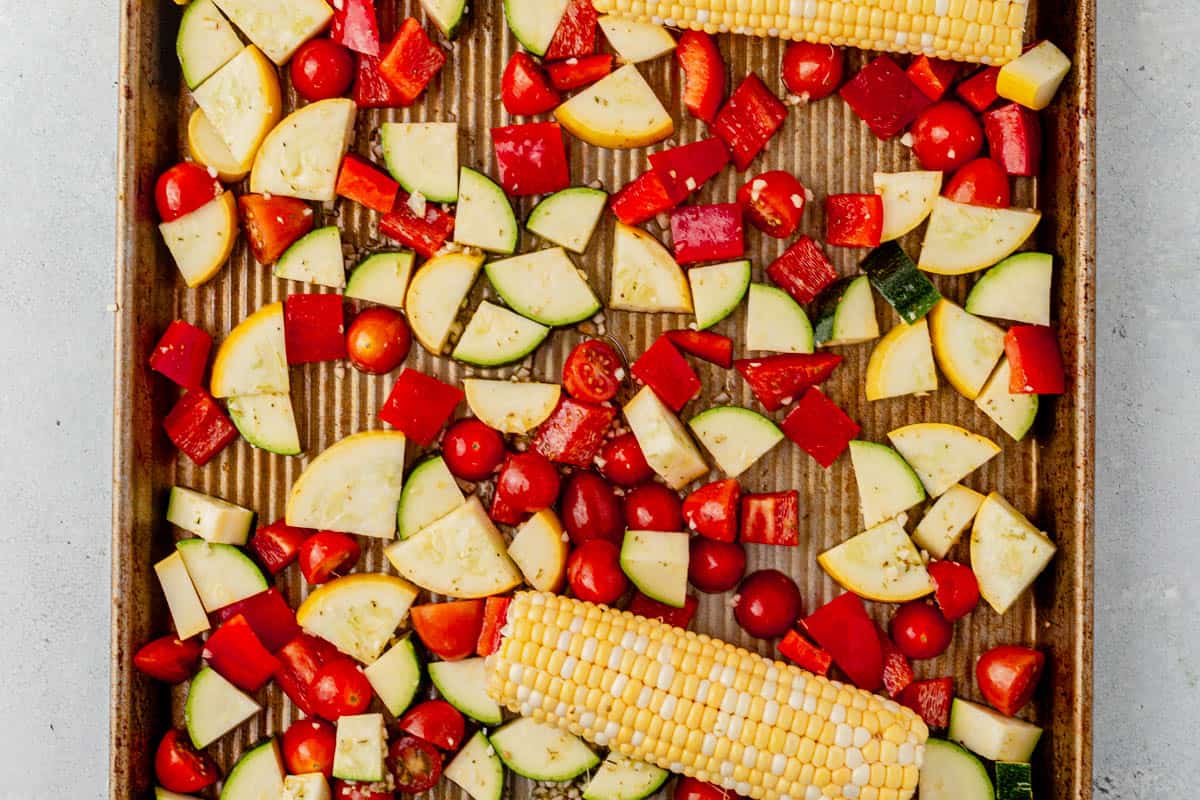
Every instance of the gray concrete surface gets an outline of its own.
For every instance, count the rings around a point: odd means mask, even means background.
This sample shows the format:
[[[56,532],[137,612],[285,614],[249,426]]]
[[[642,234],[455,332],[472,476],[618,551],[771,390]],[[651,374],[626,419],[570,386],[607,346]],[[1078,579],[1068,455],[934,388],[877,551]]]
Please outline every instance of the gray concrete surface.
[[[105,797],[109,559],[111,328],[117,30],[115,1],[35,7],[6,2],[0,18],[0,206],[0,266],[6,275],[0,301],[0,485],[8,504],[0,530],[0,696],[0,795],[5,800]],[[1200,170],[1200,111],[1195,106],[1200,30],[1192,0],[1100,0],[1100,267],[1095,728],[1097,797],[1144,799],[1188,796],[1200,780],[1195,737],[1200,691],[1196,566],[1200,561],[1200,539],[1194,530],[1198,483],[1193,449],[1200,436],[1196,287]]]

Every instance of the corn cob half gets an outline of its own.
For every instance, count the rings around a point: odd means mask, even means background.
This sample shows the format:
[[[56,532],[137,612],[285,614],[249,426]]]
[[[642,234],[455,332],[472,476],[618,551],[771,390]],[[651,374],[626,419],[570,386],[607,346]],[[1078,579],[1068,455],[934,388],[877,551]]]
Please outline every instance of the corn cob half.
[[[522,592],[513,598],[498,650],[488,658],[489,694],[512,711],[567,729],[601,747],[762,800],[816,800],[842,797],[861,800],[901,800],[914,795],[928,730],[918,715],[894,702],[694,632],[605,607],[548,593]]]

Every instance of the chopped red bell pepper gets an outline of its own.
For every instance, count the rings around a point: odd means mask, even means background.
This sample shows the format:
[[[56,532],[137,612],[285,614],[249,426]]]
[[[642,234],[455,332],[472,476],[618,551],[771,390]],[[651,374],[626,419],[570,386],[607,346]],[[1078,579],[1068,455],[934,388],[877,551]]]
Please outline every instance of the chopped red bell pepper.
[[[545,60],[563,59],[588,56],[595,52],[598,15],[593,6],[591,0],[569,0],[563,15],[560,19],[544,55]]]
[[[169,440],[198,466],[203,466],[238,436],[238,430],[214,399],[202,388],[188,389],[178,400],[162,423]]]
[[[604,442],[606,433],[617,413],[615,408],[607,404],[600,405],[581,401],[563,395],[551,415],[539,426],[533,441],[533,449],[551,461],[585,468],[591,465]]]
[[[836,194],[827,196],[825,201],[826,223],[826,242],[831,245],[847,247],[877,247],[881,240],[883,225],[883,205],[881,196],[874,194]]]
[[[622,222],[628,225],[637,225],[672,209],[686,198],[688,193],[686,189],[658,170],[651,169],[627,184],[611,198],[610,207],[615,216]]]
[[[831,353],[814,353],[810,354],[780,354],[759,358],[736,360],[734,366],[747,382],[756,398],[769,411],[775,411],[792,402],[809,388],[826,380],[842,360],[842,356]]]
[[[978,113],[982,113],[995,103],[999,98],[996,88],[1000,67],[990,66],[983,69],[961,82],[956,88],[956,94],[969,106]]]
[[[732,367],[733,342],[731,338],[711,331],[695,331],[687,329],[665,331],[663,335],[673,343],[676,347],[685,352],[727,369]]]
[[[346,359],[346,347],[344,313],[342,296],[337,294],[291,294],[284,301],[284,333],[287,362],[292,365]]]
[[[214,631],[205,642],[203,655],[213,669],[243,691],[256,692],[280,667],[280,661],[266,649],[244,616],[239,614],[231,617]]]
[[[1033,325],[1017,325],[1009,329],[1005,337],[1005,350],[1011,369],[1009,392],[1013,394],[1062,394],[1065,390],[1065,372],[1054,327]]]
[[[723,261],[741,258],[746,253],[741,208],[735,203],[683,206],[672,211],[670,223],[675,259],[681,265],[710,261]]]
[[[547,75],[533,58],[523,51],[515,51],[509,61],[502,75],[501,84],[501,100],[504,107],[511,115],[534,115],[544,113],[554,108],[561,102],[561,98],[550,84]]]
[[[799,632],[793,629],[788,631],[778,646],[779,652],[785,657],[804,669],[815,674],[826,676],[832,663],[832,657],[826,652],[813,644]]]
[[[464,397],[462,389],[410,368],[404,368],[400,374],[387,399],[379,411],[379,419],[403,432],[409,439],[424,447],[432,443]]]
[[[202,387],[208,358],[212,343],[212,336],[205,331],[182,320],[174,320],[169,325],[155,347],[149,359],[149,367],[183,387],[189,389]]]
[[[857,437],[861,429],[841,408],[815,387],[810,387],[804,393],[797,404],[782,421],[781,428],[786,436],[817,461],[822,467],[827,468],[848,448],[849,442]]]
[[[500,524],[515,526],[523,522],[529,515],[512,506],[501,497],[499,493],[495,493],[488,514],[493,521]]]
[[[741,498],[741,527],[739,541],[749,543],[786,546],[797,546],[799,542],[799,496],[796,490],[746,495]]]
[[[402,105],[411,105],[424,90],[444,65],[446,60],[446,53],[432,41],[419,21],[411,17],[404,20],[395,38],[385,51],[378,67],[380,74],[396,91]]]
[[[652,168],[661,174],[665,174],[684,196],[699,189],[706,182],[718,174],[729,164],[731,156],[728,148],[720,138],[711,137],[691,143],[667,148],[650,154],[648,158]]]
[[[425,203],[425,214],[419,217],[410,207],[408,194],[400,190],[392,212],[381,216],[379,228],[381,233],[410,248],[425,258],[431,258],[442,248],[453,233],[455,221],[452,215],[440,209],[433,203]]]
[[[481,598],[417,605],[410,609],[410,618],[414,631],[428,650],[444,660],[451,661],[464,659],[475,651],[481,633],[484,620],[485,604]]]
[[[913,122],[922,110],[933,103],[897,64],[888,55],[880,55],[869,63],[839,90],[839,94],[879,139],[889,139],[901,132]]]
[[[687,402],[699,395],[702,387],[699,379],[690,365],[668,338],[660,337],[631,366],[632,375],[650,387],[660,399],[674,411],[679,412]]]
[[[1038,114],[1016,103],[1010,103],[983,114],[984,131],[988,144],[990,157],[1001,165],[1010,176],[1035,176],[1039,169],[1041,156],[1042,136]]]
[[[379,56],[381,48],[379,30],[374,0],[340,0],[333,4],[333,17],[330,28],[330,38],[335,42],[353,51],[370,56]]]
[[[590,85],[612,72],[613,56],[609,54],[595,54],[581,57],[571,57],[564,60],[543,64],[551,86],[560,91],[568,91]]]
[[[291,244],[313,229],[315,219],[312,209],[305,201],[296,198],[255,194],[243,194],[238,197],[239,212],[251,252],[257,262],[264,265],[272,265]]]
[[[258,528],[247,544],[262,566],[273,576],[277,574],[296,560],[302,542],[317,531],[288,525],[283,517],[268,525]]]
[[[387,174],[367,161],[352,154],[347,154],[343,159],[336,184],[336,192],[339,196],[352,200],[381,213],[388,213],[393,209],[400,185]]]
[[[684,75],[683,102],[688,111],[695,117],[707,123],[713,122],[725,93],[725,64],[715,41],[709,34],[700,31],[688,30],[681,35],[676,44],[675,57]]]
[[[310,716],[314,714],[313,700],[311,696],[311,685],[319,669],[333,660],[349,658],[339,652],[334,645],[321,638],[301,632],[275,654],[280,664],[273,677],[284,692],[305,715]]]
[[[733,542],[737,535],[739,502],[742,490],[736,479],[729,478],[712,482],[698,488],[685,498],[682,505],[682,514],[689,528],[702,536],[719,541]]]
[[[909,66],[906,73],[910,80],[932,101],[940,100],[945,94],[957,76],[960,68],[960,63],[931,58],[926,55],[919,55]]]
[[[745,171],[754,158],[764,149],[769,141],[782,125],[787,116],[787,107],[770,91],[756,74],[752,72],[738,85],[715,119],[712,130],[729,146],[737,171]]]
[[[457,750],[462,743],[465,736],[465,720],[462,713],[447,701],[439,699],[422,701],[406,711],[396,724],[397,729],[427,742],[445,751],[451,752]]]
[[[649,619],[653,619],[685,629],[689,626],[698,606],[698,599],[693,595],[686,595],[685,604],[682,608],[674,607],[648,597],[639,591],[634,594],[628,610],[632,613]]]
[[[882,654],[882,671],[881,678],[883,687],[890,697],[896,698],[915,680],[915,674],[909,660],[892,641],[884,630],[876,624],[876,630]]]
[[[951,676],[912,682],[900,693],[897,702],[915,711],[930,728],[943,729],[949,726],[950,710],[954,696],[954,680]]]
[[[236,616],[242,616],[266,649],[273,653],[279,650],[298,635],[301,631],[296,621],[295,614],[277,587],[273,587],[267,590],[235,602],[218,610],[214,614],[219,623],[224,623]]]
[[[837,272],[817,242],[806,235],[802,235],[768,266],[766,271],[769,278],[800,304],[810,303],[827,287],[837,279]]]
[[[975,609],[980,598],[978,581],[971,567],[951,560],[938,560],[927,564],[927,571],[935,586],[934,596],[938,606],[946,620],[952,622],[966,616]]]
[[[876,691],[882,684],[883,654],[875,624],[869,616],[861,599],[852,593],[846,592],[816,610],[802,621],[803,628],[815,642],[832,656],[834,662],[857,687],[868,691]]]
[[[361,108],[395,108],[403,105],[403,97],[383,76],[380,70],[381,59],[376,56],[358,54],[356,60],[356,72],[351,94],[357,106]]]
[[[476,649],[477,656],[484,657],[490,655],[498,650],[502,637],[501,632],[507,620],[508,609],[511,602],[511,597],[505,596],[486,597],[483,622]]]
[[[565,144],[559,124],[555,122],[535,122],[494,128],[491,131],[500,184],[509,195],[518,197],[551,193],[569,187],[570,177]]]

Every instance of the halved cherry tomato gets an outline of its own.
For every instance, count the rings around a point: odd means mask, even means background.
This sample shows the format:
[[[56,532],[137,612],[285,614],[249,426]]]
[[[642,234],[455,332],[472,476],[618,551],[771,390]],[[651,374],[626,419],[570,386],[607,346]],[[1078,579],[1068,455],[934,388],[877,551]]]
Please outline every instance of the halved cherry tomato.
[[[920,113],[911,127],[912,149],[922,167],[928,170],[951,171],[975,159],[982,150],[984,139],[983,129],[975,115],[964,105],[955,101],[943,101],[930,106]]]
[[[312,209],[305,201],[296,198],[246,193],[238,197],[239,213],[251,252],[257,262],[264,265],[270,265],[276,262],[290,245],[313,229],[315,218]]]
[[[600,340],[593,339],[582,342],[573,349],[563,365],[563,387],[574,398],[588,402],[601,403],[610,400],[617,394],[624,376],[624,371],[620,357],[610,345]]]
[[[682,504],[677,494],[662,484],[648,482],[637,487],[626,494],[624,501],[624,509],[627,528],[632,530],[683,531]]]
[[[631,487],[651,479],[653,473],[634,434],[624,433],[606,442],[599,455],[599,470],[604,477],[621,487]]]
[[[935,599],[945,619],[952,622],[969,614],[977,606],[980,596],[977,579],[970,567],[953,561],[942,560],[929,563],[927,570],[935,585]]]
[[[176,684],[188,679],[193,675],[199,662],[203,645],[197,636],[183,641],[173,635],[167,635],[146,643],[138,650],[133,659],[134,667],[152,678],[172,684]]]
[[[953,628],[936,608],[920,600],[915,600],[903,604],[892,617],[889,628],[891,638],[904,655],[916,660],[934,658],[943,653],[949,647],[953,633]]]
[[[465,658],[474,652],[478,643],[484,620],[485,602],[482,598],[438,603],[429,603],[412,607],[410,612],[413,628],[425,647],[444,660],[451,661]]]
[[[516,51],[510,59],[503,72],[501,82],[501,100],[504,107],[511,115],[535,115],[549,111],[558,105],[561,99],[558,93],[551,87],[547,75],[532,57],[522,51]]]
[[[276,653],[281,665],[273,678],[296,706],[309,716],[317,714],[312,689],[316,675],[321,668],[332,661],[345,658],[333,645],[323,639],[301,632]]]
[[[560,477],[554,465],[544,456],[534,451],[509,455],[496,481],[496,496],[512,509],[522,512],[534,512],[551,506],[559,495]]]
[[[336,576],[347,573],[357,562],[361,554],[361,548],[354,538],[344,533],[332,531],[320,531],[304,541],[299,550],[299,563],[301,571],[307,583],[315,585],[327,582]]]
[[[335,721],[342,716],[363,714],[370,705],[373,695],[371,684],[357,663],[347,657],[332,659],[317,671],[310,688],[315,713],[331,721]]]
[[[767,235],[777,238],[790,238],[798,228],[806,200],[806,188],[790,173],[780,170],[772,170],[763,173],[744,184],[737,193],[737,201],[750,223]]]
[[[359,314],[350,325],[347,331],[347,353],[352,365],[361,371],[371,374],[383,374],[391,371],[400,365],[408,355],[411,345],[411,335],[409,327],[401,314],[393,309],[379,306],[367,309]]]
[[[841,82],[844,70],[845,58],[843,49],[831,45],[797,41],[788,45],[782,61],[782,79],[789,92],[809,101],[819,100],[833,93]]]
[[[163,172],[156,181],[155,196],[156,205],[160,218],[165,222],[170,222],[195,210],[221,195],[224,190],[220,183],[205,167],[193,162],[180,162]]]
[[[628,582],[619,564],[619,546],[611,541],[600,539],[594,539],[584,543],[573,551],[568,561],[567,573],[568,581],[572,594],[578,599],[595,603],[612,604],[628,589]]]
[[[297,720],[291,724],[283,735],[282,744],[282,752],[287,771],[292,774],[299,774],[319,772],[324,774],[327,778],[331,776],[336,742],[336,730],[332,724],[322,719],[313,717]]]
[[[1011,188],[1008,174],[1000,164],[989,158],[979,158],[965,164],[955,172],[943,191],[944,196],[956,202],[995,208],[1008,208],[1011,203]]]
[[[396,791],[406,793],[417,793],[422,792],[436,785],[442,774],[442,755],[433,744],[414,736],[402,736],[391,741],[385,762],[393,777]],[[374,800],[374,798],[366,798],[363,800]]]
[[[398,721],[397,728],[447,751],[455,751],[462,744],[465,732],[465,721],[463,715],[448,702],[436,699],[422,702],[405,713]]]
[[[698,599],[690,593],[686,597],[684,606],[680,608],[667,605],[657,600],[648,597],[639,591],[635,591],[628,607],[631,613],[686,629],[689,625],[698,607]]]
[[[736,538],[738,530],[738,510],[741,491],[736,479],[724,479],[707,484],[697,489],[685,498],[682,505],[682,514],[689,528],[704,537],[727,542],[732,541]]]
[[[453,424],[447,431],[443,439],[443,457],[450,472],[460,478],[470,481],[478,481],[490,477],[503,460],[505,453],[505,444],[500,434],[476,418],[467,418]]]
[[[793,580],[782,572],[768,569],[754,572],[745,579],[738,590],[734,614],[736,620],[748,634],[761,638],[772,638],[783,634],[792,627],[802,612],[802,600],[799,588]]]
[[[314,38],[302,44],[290,60],[290,71],[292,82],[298,93],[306,100],[312,102],[341,96],[348,91],[355,75],[355,63],[350,51],[345,47],[327,38]]]
[[[1045,655],[1040,651],[1022,646],[1007,645],[994,648],[983,654],[976,665],[976,678],[984,698],[1004,715],[1014,715],[1030,702],[1045,664]]]
[[[680,776],[677,782],[672,796],[674,800],[744,800],[742,796],[731,791],[712,784],[702,782],[694,778],[684,776]]]
[[[707,593],[718,593],[726,591],[737,585],[744,575],[746,563],[746,554],[743,546],[736,542],[719,541],[699,536],[692,539],[690,543],[690,555],[688,567],[688,579],[698,589]]]
[[[563,525],[575,545],[594,539],[604,539],[620,544],[625,529],[622,505],[613,486],[594,472],[580,471],[571,475],[566,481],[560,502],[560,511]]]
[[[207,754],[198,751],[193,747],[184,731],[170,728],[158,745],[155,757],[155,772],[159,784],[170,791],[181,793],[193,793],[201,790],[217,781],[220,775],[215,764]]]
[[[334,785],[333,794],[334,800],[395,800],[395,792],[383,782],[373,782],[369,783],[345,780],[337,780]]]

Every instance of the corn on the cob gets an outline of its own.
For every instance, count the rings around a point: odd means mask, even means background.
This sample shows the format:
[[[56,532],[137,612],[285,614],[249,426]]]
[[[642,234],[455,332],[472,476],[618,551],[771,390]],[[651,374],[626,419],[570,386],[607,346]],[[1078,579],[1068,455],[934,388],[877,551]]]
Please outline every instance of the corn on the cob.
[[[604,748],[762,800],[816,800],[842,797],[860,800],[903,800],[914,793],[928,730],[919,716],[894,702],[713,639],[663,623],[550,593],[519,592],[511,602],[499,649],[488,659],[489,693],[503,705],[526,716],[560,726]]]
[[[730,32],[850,46],[866,49],[923,54],[943,59],[1002,64],[1020,56],[1027,13],[1027,0],[595,0],[594,5],[599,12],[711,33]]]

